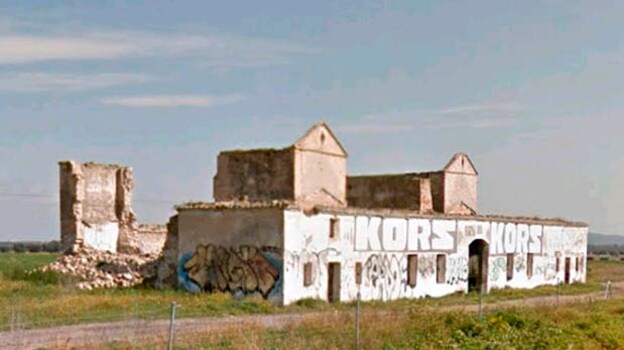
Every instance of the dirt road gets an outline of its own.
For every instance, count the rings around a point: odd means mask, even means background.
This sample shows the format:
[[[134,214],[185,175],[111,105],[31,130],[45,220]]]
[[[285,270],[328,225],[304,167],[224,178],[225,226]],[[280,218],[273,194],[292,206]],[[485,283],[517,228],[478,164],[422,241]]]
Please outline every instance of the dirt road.
[[[126,321],[75,325],[27,330],[21,330],[0,333],[0,349],[43,349],[50,348],[57,349],[84,348],[94,344],[104,344],[116,341],[128,341],[132,343],[139,343],[143,340],[152,340],[167,337],[169,326],[169,320],[143,320],[138,319]],[[175,332],[177,336],[211,332],[223,332],[234,329],[244,329],[244,327],[254,327],[278,329],[308,321],[346,313],[346,311],[325,311],[290,314],[260,315],[178,319],[175,323]],[[505,308],[516,306],[533,306],[562,304],[583,303],[604,298],[604,293],[592,293],[583,295],[567,296],[560,296],[558,302],[556,296],[537,297],[505,301],[484,305],[485,310]],[[442,307],[436,307],[435,310],[444,312],[463,310],[467,312],[474,312],[478,311],[478,305],[453,305]],[[612,284],[613,298],[624,298],[624,281]],[[373,314],[381,316],[388,312],[381,310],[363,310],[363,314]]]

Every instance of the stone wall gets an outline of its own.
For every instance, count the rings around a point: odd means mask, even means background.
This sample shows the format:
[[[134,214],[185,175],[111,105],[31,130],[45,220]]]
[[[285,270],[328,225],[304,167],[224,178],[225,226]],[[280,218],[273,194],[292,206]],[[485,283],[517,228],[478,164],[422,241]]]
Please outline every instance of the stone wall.
[[[131,206],[133,181],[132,168],[122,166],[92,163],[80,163],[72,161],[63,161],[59,163],[60,185],[60,206],[61,244],[63,250],[71,249],[78,245],[82,245],[99,250],[117,251],[119,240],[123,241],[129,233],[136,229],[136,218]]]
[[[160,254],[166,238],[166,229],[164,225],[137,225],[136,217],[132,208],[132,193],[134,185],[134,181],[132,168],[123,166],[93,163],[81,163],[73,161],[59,161],[60,189],[61,244],[63,251],[72,250],[82,245],[95,250],[115,252],[130,254]]]
[[[158,255],[162,251],[167,235],[167,225],[149,224],[141,224],[137,226],[135,230],[127,231],[124,235],[120,235],[118,242],[118,251],[127,254],[154,254]]]
[[[431,211],[447,214],[475,215],[477,211],[477,190],[478,174],[468,156],[462,153],[456,153],[442,170],[433,172],[360,176],[351,176],[347,178],[347,196],[349,206],[365,208],[391,208],[398,209],[419,210],[424,213]]]
[[[425,212],[430,212],[432,208],[431,183],[426,174],[396,174],[396,175],[350,176],[347,179],[347,201],[349,206],[364,208],[399,208]]]
[[[294,199],[294,154],[292,148],[277,150],[224,151],[219,154],[217,163],[217,173],[214,177],[213,186],[213,194],[216,201],[228,201],[246,198],[253,201],[258,201],[276,199]]]

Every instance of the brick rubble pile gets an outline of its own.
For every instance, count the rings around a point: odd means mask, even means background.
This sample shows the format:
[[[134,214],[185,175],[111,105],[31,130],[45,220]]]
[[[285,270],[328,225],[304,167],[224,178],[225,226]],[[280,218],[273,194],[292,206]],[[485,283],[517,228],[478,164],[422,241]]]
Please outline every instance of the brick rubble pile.
[[[42,270],[46,271],[48,270],[75,277],[79,280],[75,285],[80,289],[90,290],[96,288],[106,288],[129,287],[141,284],[145,281],[155,278],[157,271],[157,263],[158,255],[152,255],[148,254],[140,255],[133,255],[105,252],[89,249],[83,247],[62,256],[54,262],[43,267]]]

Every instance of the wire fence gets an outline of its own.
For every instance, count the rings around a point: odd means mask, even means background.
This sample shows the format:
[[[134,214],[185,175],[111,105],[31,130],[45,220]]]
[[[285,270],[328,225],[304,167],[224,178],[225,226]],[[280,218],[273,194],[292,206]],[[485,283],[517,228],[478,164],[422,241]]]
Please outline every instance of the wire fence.
[[[429,315],[443,313],[468,313],[477,319],[481,319],[494,310],[527,305],[550,308],[573,304],[591,304],[599,300],[624,297],[624,290],[616,283],[606,281],[599,292],[576,295],[562,294],[559,286],[554,294],[537,297],[489,302],[480,294],[478,302],[431,305],[415,303],[402,308],[396,307],[385,308],[375,304],[355,302],[333,308],[329,306],[322,310],[293,311],[287,308],[277,313],[218,317],[210,317],[183,304],[163,304],[147,309],[130,304],[121,312],[107,312],[61,317],[49,317],[45,315],[23,312],[18,301],[10,309],[4,311],[6,323],[0,324],[0,348],[16,349],[65,348],[144,348],[237,348],[323,348],[329,338],[336,348],[379,348],[383,346],[379,339],[380,329],[383,334],[401,331],[405,323],[418,319],[425,319]],[[71,310],[72,305],[65,305]]]

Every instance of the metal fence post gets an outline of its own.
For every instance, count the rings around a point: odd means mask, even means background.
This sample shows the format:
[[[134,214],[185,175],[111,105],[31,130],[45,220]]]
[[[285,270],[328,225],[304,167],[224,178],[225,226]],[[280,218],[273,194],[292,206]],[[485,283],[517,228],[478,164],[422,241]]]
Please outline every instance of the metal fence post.
[[[359,340],[360,326],[360,306],[361,296],[359,290],[357,294],[356,307],[356,320],[355,339],[355,343],[356,349],[359,349],[360,339]]]
[[[560,293],[561,283],[558,276],[557,280],[556,297],[556,304],[559,305],[560,301]]]
[[[176,306],[177,306],[176,302],[172,302],[171,305],[170,325],[169,330],[168,346],[167,350],[172,350],[173,348],[174,327],[175,317]]]

